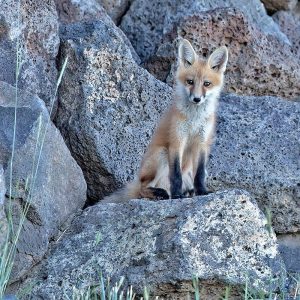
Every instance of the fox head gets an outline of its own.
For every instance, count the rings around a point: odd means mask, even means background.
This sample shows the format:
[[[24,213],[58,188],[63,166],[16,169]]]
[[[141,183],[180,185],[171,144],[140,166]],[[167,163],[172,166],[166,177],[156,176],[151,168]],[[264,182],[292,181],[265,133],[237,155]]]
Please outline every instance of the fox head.
[[[188,40],[184,39],[180,43],[178,51],[179,63],[177,71],[177,92],[182,99],[190,102],[196,105],[200,105],[210,99],[218,97],[223,85],[223,75],[226,68],[228,57],[228,52],[225,46],[220,47],[213,52],[206,61],[202,61],[196,53]]]

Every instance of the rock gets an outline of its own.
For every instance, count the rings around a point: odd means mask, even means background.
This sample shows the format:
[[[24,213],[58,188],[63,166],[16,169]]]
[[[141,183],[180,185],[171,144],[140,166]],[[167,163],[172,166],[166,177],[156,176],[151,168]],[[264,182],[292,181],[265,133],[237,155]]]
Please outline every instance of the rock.
[[[136,63],[140,64],[140,58],[136,53],[130,42],[126,36],[114,23],[106,12],[104,8],[99,4],[99,1],[95,0],[86,0],[82,1],[74,0],[55,0],[60,22],[63,24],[67,24],[83,22],[90,22],[100,20],[111,27],[118,32],[118,35],[123,41],[130,49],[132,55]],[[112,5],[117,4],[116,2],[108,2],[104,1],[109,8],[111,4]],[[62,27],[60,32],[62,36],[64,32],[64,26],[60,26]],[[66,38],[62,37],[63,41]],[[111,8],[113,9],[113,5]]]
[[[56,122],[75,158],[83,170],[88,184],[88,194],[95,202],[135,177],[145,149],[149,142],[154,128],[163,112],[172,100],[172,90],[166,85],[156,80],[144,70],[137,66],[132,59],[130,52],[116,31],[102,22],[67,27],[62,44],[62,57],[69,56],[69,62],[61,88],[58,112]],[[219,111],[219,122],[216,143],[209,164],[209,186],[216,190],[235,187],[246,189],[254,194],[259,205],[264,211],[267,206],[273,214],[272,222],[276,231],[282,233],[299,231],[300,225],[299,197],[300,193],[297,180],[300,176],[299,158],[300,154],[298,116],[300,112],[300,104],[271,97],[243,97],[230,95],[222,99]]]
[[[268,11],[271,13],[282,10],[291,10],[295,8],[297,4],[298,0],[261,0],[263,3],[267,11]]]
[[[155,55],[145,63],[146,68],[154,75],[158,78],[171,84],[174,79],[174,70],[176,66],[177,48],[179,38],[184,38],[189,40],[199,54],[205,57],[221,45],[226,45],[229,49],[229,59],[226,74],[225,90],[243,95],[271,95],[300,100],[300,69],[297,67],[300,61],[300,57],[296,54],[294,49],[288,45],[281,42],[276,38],[262,33],[257,30],[248,22],[243,13],[233,8],[225,8],[196,14],[192,16],[185,17],[165,36]]]
[[[126,11],[129,7],[132,0],[79,0],[54,0],[56,4],[60,21],[64,23],[78,22],[83,21],[101,20],[109,16],[117,25],[121,18]]]
[[[209,187],[214,190],[236,187],[249,191],[256,199],[261,209],[270,209],[272,214],[272,224],[277,233],[298,232],[300,228],[300,187],[299,183],[300,173],[300,129],[298,117],[300,113],[300,103],[287,101],[272,97],[242,97],[229,95],[222,98],[220,105],[216,137],[216,141],[208,165]]]
[[[105,19],[108,23],[110,19],[107,14],[104,8],[100,5],[99,1],[95,0],[85,0],[81,1],[75,0],[55,0],[57,10],[60,22],[65,23],[71,23],[88,21],[97,20],[101,20]]]
[[[100,0],[101,5],[105,8],[108,14],[117,25],[119,24],[123,16],[127,11],[129,8],[131,4],[134,0]]]
[[[273,20],[279,25],[280,29],[289,39],[292,45],[292,46],[291,50],[293,54],[298,56],[298,60],[300,61],[300,14],[284,11],[279,11],[272,16]],[[299,6],[300,8],[300,3]]]
[[[19,78],[19,87],[24,88],[33,94],[37,94],[40,98],[44,100],[49,109],[54,98],[54,94],[57,75],[56,63],[55,60],[58,53],[59,44],[58,27],[58,20],[54,2],[51,0],[42,1],[36,0],[30,0],[22,1],[19,14],[16,1],[10,0],[0,0],[0,81],[5,81],[13,85],[15,84],[16,62],[16,52],[18,42],[19,44],[19,53],[21,68]],[[18,14],[21,22],[18,25]]]
[[[62,225],[78,211],[84,205],[86,198],[86,184],[81,170],[72,157],[59,132],[49,120],[49,115],[42,101],[37,96],[33,96],[24,90],[18,90],[17,116],[16,135],[14,157],[11,156],[12,150],[15,107],[15,88],[5,82],[0,82],[0,163],[3,164],[5,170],[7,203],[11,197],[14,225],[18,226],[21,211],[29,205],[27,214],[17,248],[17,255],[12,277],[12,281],[20,278],[34,265],[42,259],[48,248],[49,240],[56,237]],[[12,183],[10,186],[10,172],[11,158],[13,167],[12,172]]]
[[[230,0],[222,1],[221,5],[219,0],[199,1],[187,1],[189,0],[177,1],[168,0],[164,1],[156,0],[151,1],[143,0],[135,0],[130,7],[128,11],[124,16],[120,25],[121,29],[125,32],[143,62],[155,54],[157,47],[160,45],[163,35],[168,32],[185,17],[222,7],[234,7],[239,9],[246,15],[250,22],[258,27],[266,34],[275,36],[281,40],[288,43],[288,40],[285,35],[281,33],[276,23],[267,15],[263,5],[259,0],[250,1],[244,0]]]
[[[286,271],[299,273],[300,271],[300,235],[299,233],[297,234],[290,234],[278,235],[279,250],[284,261],[287,269],[288,270]]]
[[[57,246],[44,263],[37,277],[33,278],[33,282],[37,282],[33,288],[30,299],[62,299],[62,296],[71,297],[73,288],[85,288],[99,284],[99,269],[103,272],[104,278],[109,277],[112,283],[124,276],[127,284],[132,286],[140,294],[144,283],[150,289],[151,295],[159,296],[163,299],[186,299],[187,293],[192,292],[191,281],[193,275],[199,276],[201,289],[210,295],[206,299],[219,299],[221,295],[215,294],[221,291],[216,288],[216,282],[234,287],[244,285],[248,277],[251,286],[261,289],[267,288],[270,278],[276,279],[281,271],[282,263],[277,250],[275,234],[266,230],[266,219],[249,194],[240,190],[232,190],[190,199],[169,200],[154,202],[142,200],[135,200],[119,204],[100,204],[89,208],[74,222],[68,234]]]
[[[6,240],[7,228],[8,225],[5,213],[4,205],[5,193],[6,192],[4,178],[4,173],[1,163],[0,166],[0,249],[2,249],[2,247],[4,244]]]
[[[91,199],[98,200],[129,180],[133,179],[144,151],[152,134],[153,129],[163,111],[168,105],[171,99],[172,90],[163,83],[157,80],[145,70],[137,65],[133,59],[130,49],[124,42],[123,37],[115,26],[100,21],[92,23],[67,25],[61,35],[62,39],[61,53],[63,57],[69,56],[69,63],[61,86],[58,113],[55,121],[69,147],[73,156],[82,168],[88,184],[88,195]]]

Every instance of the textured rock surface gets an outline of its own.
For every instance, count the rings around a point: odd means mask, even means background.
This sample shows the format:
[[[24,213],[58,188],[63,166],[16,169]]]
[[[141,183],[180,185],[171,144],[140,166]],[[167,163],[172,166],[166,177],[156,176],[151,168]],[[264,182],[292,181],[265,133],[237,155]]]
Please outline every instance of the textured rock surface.
[[[63,24],[77,23],[84,22],[90,22],[100,20],[106,24],[110,27],[112,27],[114,31],[117,31],[117,34],[130,49],[132,55],[136,63],[140,64],[140,58],[136,53],[130,42],[126,36],[114,23],[107,13],[105,9],[101,6],[97,0],[86,0],[82,1],[74,0],[65,0],[61,1],[59,0],[55,0],[60,22]],[[116,2],[106,2],[104,1],[109,8],[111,4],[112,5],[111,9],[114,10],[114,4],[117,5]],[[64,26],[62,26],[61,35],[65,34],[64,33]],[[66,37],[62,37],[63,41]],[[73,34],[76,35],[76,33]]]
[[[81,1],[77,0],[55,0],[56,5],[59,18],[60,22],[65,23],[71,23],[85,21],[97,20],[101,20],[105,19],[107,21],[109,19],[105,10],[99,3],[99,1],[95,0],[85,0]]]
[[[6,239],[7,226],[7,222],[5,214],[4,205],[5,193],[6,191],[4,177],[4,173],[2,165],[0,163],[0,250],[2,246]]]
[[[15,106],[15,88],[1,81],[0,86],[0,164],[4,164],[6,183],[6,196],[11,195],[14,215],[14,222],[18,223],[20,211],[25,208],[26,202],[31,204],[24,224],[23,229],[17,249],[18,254],[13,272],[13,279],[20,277],[42,258],[47,251],[49,240],[57,234],[61,225],[85,204],[86,197],[86,185],[82,172],[70,154],[59,132],[50,121],[45,138],[43,138],[49,118],[48,112],[40,99],[31,95],[23,90],[19,90],[19,97],[17,109],[17,120],[15,150],[13,160],[13,175],[12,186],[10,190],[10,163],[12,148]],[[39,158],[40,148],[43,147]],[[39,160],[38,170],[36,167]]]
[[[300,234],[298,233],[299,234],[278,235],[279,250],[284,261],[287,269],[290,272],[295,272],[299,273],[300,271]]]
[[[249,1],[243,0],[228,0],[220,2],[219,0],[211,0],[191,1],[185,0],[181,1],[165,0],[167,1],[155,0],[150,1],[144,0],[135,0],[128,11],[122,19],[120,27],[126,34],[139,55],[143,61],[147,59],[155,53],[156,49],[159,45],[164,34],[172,29],[175,24],[181,21],[183,17],[193,15],[205,11],[221,7],[235,7],[243,11],[252,24],[256,25],[266,34],[270,34],[276,36],[281,40],[287,42],[286,36],[280,32],[277,25],[266,13],[262,3],[258,0]]]
[[[298,117],[300,113],[300,103],[281,100],[273,97],[242,97],[230,95],[222,99],[219,109],[219,119],[217,127],[216,143],[213,149],[209,163],[209,176],[210,187],[215,190],[219,190],[225,187],[238,187],[248,190],[257,200],[262,209],[269,208],[272,212],[272,223],[276,232],[295,232],[300,230],[300,187],[299,183],[300,173],[300,129]]]
[[[126,13],[130,6],[131,2],[133,2],[133,0],[99,0],[99,1],[101,4],[106,10],[108,14],[117,25],[120,21],[123,15]]]
[[[298,56],[299,62],[300,60],[300,14],[284,11],[280,11],[276,13],[272,16],[272,17],[276,23],[278,23],[279,26],[281,31],[286,34],[286,35],[289,39],[292,45],[291,49],[294,54]],[[299,7],[300,9],[300,5],[299,3]]]
[[[239,190],[232,190],[197,198],[154,202],[142,200],[136,200],[121,204],[102,204],[89,208],[74,222],[69,233],[44,263],[42,270],[34,281],[38,282],[33,289],[30,299],[60,299],[71,295],[73,285],[79,288],[92,286],[100,281],[96,270],[101,270],[104,276],[108,276],[114,281],[124,276],[127,283],[141,289],[144,282],[153,294],[162,296],[166,299],[186,299],[187,293],[191,291],[191,279],[194,273],[201,279],[201,287],[205,290],[217,281],[235,286],[244,284],[248,273],[251,285],[263,288],[272,276],[276,277],[281,269],[281,261],[278,254],[275,235],[267,231],[265,217],[247,193]],[[214,288],[210,288],[210,299],[220,298],[215,293]],[[100,236],[100,243],[96,242],[96,236]]]
[[[16,1],[12,0],[0,0],[0,81],[5,81],[11,84],[15,84],[16,57],[17,41],[19,38],[19,53],[22,67],[19,78],[19,86],[34,94],[38,94],[41,99],[43,99],[48,107],[54,96],[54,91],[57,75],[55,59],[57,55],[59,46],[58,25],[58,20],[54,2],[51,0],[42,1],[36,0],[28,0],[22,1],[20,12],[20,23],[18,26],[18,6]]]
[[[151,136],[153,129],[164,109],[170,101],[172,89],[155,79],[146,71],[138,66],[133,59],[129,48],[123,41],[123,37],[116,28],[101,22],[81,25],[77,24],[67,26],[62,34],[62,57],[69,56],[69,61],[60,92],[60,100],[56,123],[60,129],[73,155],[83,170],[89,187],[89,197],[98,200],[121,184],[131,179],[138,167],[140,159]]]
[[[226,73],[226,77],[225,90],[245,95],[271,95],[294,99],[300,99],[300,68],[299,70],[300,57],[296,53],[296,49],[286,44],[271,36],[267,36],[258,31],[248,22],[243,13],[235,9],[227,8],[197,14],[185,18],[178,24],[169,33],[165,35],[164,40],[158,48],[156,55],[145,64],[147,69],[159,79],[172,83],[174,75],[173,76],[176,62],[178,38],[186,38],[191,42],[197,52],[205,57],[222,44],[229,47],[229,60]]]
[[[297,4],[298,0],[261,0],[263,3],[267,11],[273,13],[277,11],[284,10],[291,10],[295,8]]]

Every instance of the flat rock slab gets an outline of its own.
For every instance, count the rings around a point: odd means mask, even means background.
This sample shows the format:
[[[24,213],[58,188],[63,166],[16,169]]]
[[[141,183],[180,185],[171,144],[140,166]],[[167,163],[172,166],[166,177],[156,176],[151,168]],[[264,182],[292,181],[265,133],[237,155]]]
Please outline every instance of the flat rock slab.
[[[291,102],[272,97],[243,97],[231,95],[222,97],[219,108],[216,141],[208,164],[209,186],[214,190],[237,187],[245,189],[253,194],[262,210],[270,209],[272,213],[272,224],[276,232],[297,232],[300,228],[300,128],[299,123],[300,103]]]
[[[267,287],[270,278],[275,278],[280,274],[282,264],[277,248],[275,234],[267,229],[267,221],[253,199],[246,192],[239,190],[229,190],[203,197],[153,202],[144,200],[134,200],[121,204],[99,204],[85,210],[83,214],[74,221],[69,232],[57,246],[43,264],[40,273],[33,279],[36,283],[31,294],[30,299],[62,299],[62,297],[71,297],[73,285],[80,289],[99,283],[99,271],[103,272],[104,277],[109,276],[113,282],[125,275],[125,281],[141,293],[144,283],[148,286],[152,295],[157,295],[171,299],[186,299],[187,293],[192,291],[190,283],[194,275],[199,277],[204,290],[215,282],[237,286],[244,285],[248,277],[251,286],[262,289]]]
[[[86,184],[81,170],[67,148],[60,133],[49,119],[49,115],[43,101],[24,90],[18,90],[17,108],[15,109],[16,88],[6,83],[0,81],[0,166],[3,164],[6,188],[6,205],[12,206],[13,220],[16,227],[19,222],[21,211],[29,204],[29,208],[17,246],[17,254],[11,280],[15,280],[21,277],[34,265],[42,259],[48,249],[50,239],[58,235],[61,226],[79,210],[83,207],[86,199]],[[12,159],[15,110],[17,114],[17,120],[16,124],[14,154]],[[3,192],[0,186],[0,198]],[[12,173],[11,170],[11,158],[12,160]]]

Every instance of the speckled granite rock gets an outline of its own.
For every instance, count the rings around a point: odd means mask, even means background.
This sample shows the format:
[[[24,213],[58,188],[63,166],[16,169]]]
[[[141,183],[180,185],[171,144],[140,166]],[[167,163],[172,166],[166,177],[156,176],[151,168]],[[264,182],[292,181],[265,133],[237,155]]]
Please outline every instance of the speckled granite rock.
[[[157,80],[146,71],[135,63],[129,47],[125,43],[117,28],[103,22],[96,22],[92,23],[78,24],[66,26],[62,35],[61,57],[69,56],[69,62],[60,91],[60,100],[56,122],[73,155],[82,168],[88,184],[89,197],[98,200],[125,182],[132,179],[139,165],[139,161],[152,134],[153,129],[163,111],[170,103],[172,91],[170,87]]]
[[[160,45],[163,35],[168,32],[185,17],[221,7],[235,7],[242,11],[250,21],[250,23],[258,26],[263,33],[273,35],[285,42],[289,42],[286,37],[279,29],[276,23],[266,13],[263,4],[258,0],[246,1],[248,0],[228,0],[220,2],[219,0],[202,0],[194,1],[184,0],[180,1],[166,0],[165,1],[157,0],[148,1],[146,0],[136,0],[131,4],[130,8],[123,18],[120,27],[128,37],[143,62],[156,53],[156,48]]]
[[[6,83],[0,82],[0,162],[3,166],[6,185],[6,203],[11,195],[11,204],[15,226],[19,223],[20,213],[28,202],[30,206],[23,227],[17,248],[17,254],[11,280],[16,280],[26,273],[31,267],[41,260],[47,251],[50,239],[55,237],[59,232],[60,226],[76,213],[84,205],[86,198],[86,184],[81,170],[72,157],[59,132],[50,121],[45,137],[46,124],[49,120],[49,116],[44,104],[37,96],[33,96],[24,90],[18,90],[19,95],[17,107],[17,118],[15,148],[13,159],[12,184],[10,189],[10,164],[12,148],[15,107],[15,88]],[[0,186],[0,196],[4,193]],[[38,170],[36,167],[39,160]]]
[[[300,128],[299,123],[300,103],[287,101],[272,97],[242,97],[229,95],[221,99],[219,111],[216,139],[208,166],[209,184],[213,190],[236,187],[245,189],[253,194],[263,210],[267,207],[272,210],[272,223],[276,232],[297,232],[300,228],[300,187],[299,183],[300,173]]]
[[[284,43],[280,42],[277,38],[263,34],[251,25],[243,13],[236,9],[230,8],[226,8],[196,14],[182,18],[181,22],[176,24],[170,32],[165,34],[164,39],[158,47],[156,54],[145,63],[145,67],[154,75],[161,80],[167,81],[171,86],[174,78],[174,70],[176,66],[177,48],[179,38],[184,38],[189,40],[199,54],[205,57],[214,50],[221,45],[226,45],[229,49],[229,58],[226,73],[225,90],[243,95],[270,95],[293,99],[300,99],[300,70],[298,66],[300,62],[300,58],[295,47],[291,47]],[[297,35],[292,35],[296,38]]]
[[[31,294],[31,299],[61,299],[72,294],[72,286],[79,288],[91,286],[100,281],[96,270],[101,270],[104,276],[108,276],[114,281],[125,275],[126,284],[132,285],[141,292],[143,282],[148,285],[152,294],[161,296],[165,299],[184,299],[172,297],[172,293],[186,297],[187,293],[191,291],[191,279],[193,275],[199,276],[203,290],[215,282],[237,286],[245,284],[247,275],[252,286],[263,288],[267,286],[270,278],[275,278],[281,270],[282,263],[277,250],[275,235],[266,229],[266,219],[248,194],[240,190],[233,190],[191,199],[170,200],[154,202],[142,200],[135,200],[122,204],[99,204],[84,211],[83,215],[76,219],[68,233],[44,263],[39,274],[33,280],[37,282]],[[96,236],[100,236],[100,242],[96,243]],[[212,287],[210,297],[215,292]]]
[[[53,101],[55,87],[57,76],[57,72],[55,59],[58,53],[59,44],[58,27],[58,19],[54,1],[50,0],[41,1],[37,0],[29,0],[21,1],[20,10],[20,23],[18,26],[18,2],[13,0],[0,0],[0,81],[4,81],[15,85],[16,59],[17,40],[19,39],[19,56],[22,65],[19,78],[19,87],[24,88],[29,92],[36,94],[45,101],[47,107],[50,108],[50,102]]]

